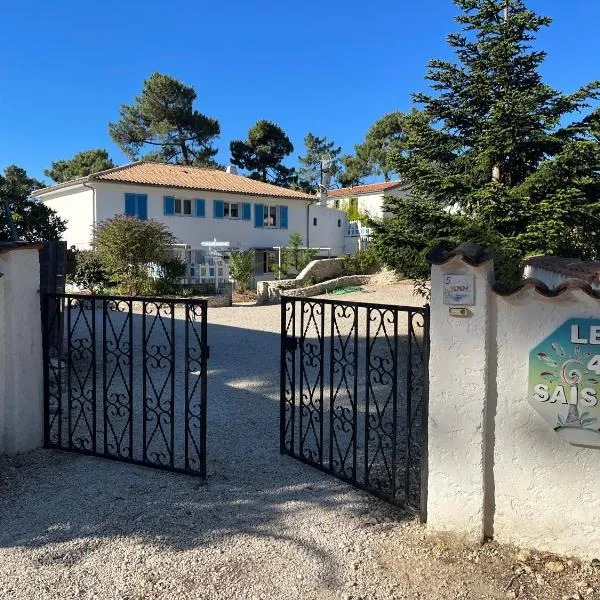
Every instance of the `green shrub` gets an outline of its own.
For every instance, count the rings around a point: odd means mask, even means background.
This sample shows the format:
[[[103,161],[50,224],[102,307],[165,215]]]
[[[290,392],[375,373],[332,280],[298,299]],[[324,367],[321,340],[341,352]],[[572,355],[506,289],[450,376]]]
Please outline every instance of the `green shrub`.
[[[97,293],[97,290],[108,283],[108,278],[99,255],[94,250],[76,252],[75,259],[76,263],[72,279],[75,284],[84,289],[88,290],[92,293]]]
[[[289,235],[288,247],[281,249],[281,266],[277,265],[273,266],[272,270],[280,276],[285,278],[297,275],[301,271],[312,261],[318,252],[318,250],[312,249],[302,249],[303,238],[299,232],[294,232]]]
[[[140,293],[149,286],[148,279],[148,265],[153,264],[160,264],[168,259],[168,252],[170,247],[176,240],[166,225],[153,220],[141,220],[134,217],[123,215],[117,215],[98,224],[94,231],[94,246],[102,262],[103,267],[113,281],[118,283],[120,291],[126,295],[135,295]]]
[[[236,283],[237,285],[237,291],[243,294],[248,289],[254,271],[255,263],[255,253],[253,249],[246,252],[238,251],[236,250],[231,253],[230,264],[230,274]]]
[[[343,259],[344,271],[347,275],[355,275],[372,274],[376,272],[380,269],[380,261],[375,251],[371,248],[367,248],[350,255],[346,255]]]
[[[185,262],[176,257],[171,257],[164,260],[159,264],[160,270],[160,279],[172,285],[176,283],[178,279],[185,277],[187,272],[187,266]]]
[[[505,237],[494,231],[489,224],[470,216],[452,213],[433,201],[414,198],[407,199],[396,198],[393,207],[394,217],[373,223],[374,234],[369,247],[379,258],[382,263],[403,277],[418,281],[418,290],[427,290],[426,282],[430,279],[430,265],[425,257],[434,248],[439,247],[449,250],[453,249],[462,242],[471,241],[480,245],[493,257],[497,279],[510,289],[518,284],[522,276],[522,253],[515,238]]]

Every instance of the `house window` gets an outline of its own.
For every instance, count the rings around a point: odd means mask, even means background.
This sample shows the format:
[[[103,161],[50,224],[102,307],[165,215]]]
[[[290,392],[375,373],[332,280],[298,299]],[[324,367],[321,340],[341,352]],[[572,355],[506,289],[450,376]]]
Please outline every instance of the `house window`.
[[[271,206],[265,205],[263,209],[263,223],[264,227],[278,227],[278,206]]]
[[[341,208],[340,207],[340,200],[335,200],[334,203],[334,207],[337,209]]]
[[[224,202],[224,217],[227,218],[238,219],[240,216],[240,207],[239,203]]]
[[[341,219],[339,219],[338,218],[337,223],[338,228],[341,228],[342,224],[341,226]]]
[[[174,213],[177,215],[192,216],[192,200],[186,199],[175,198],[174,209]]]
[[[318,221],[316,217],[314,217],[313,220],[313,226],[317,226],[317,223]]]

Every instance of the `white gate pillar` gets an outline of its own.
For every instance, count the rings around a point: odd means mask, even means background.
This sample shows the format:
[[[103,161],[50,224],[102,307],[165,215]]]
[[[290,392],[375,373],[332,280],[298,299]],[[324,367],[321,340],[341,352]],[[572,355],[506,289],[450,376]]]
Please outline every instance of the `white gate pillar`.
[[[427,523],[431,530],[455,532],[472,542],[483,541],[486,531],[486,519],[491,513],[486,510],[486,442],[486,411],[488,392],[488,372],[490,293],[489,283],[493,278],[493,263],[477,249],[464,245],[453,252],[431,257],[431,296],[429,394]],[[448,275],[470,275],[474,284],[474,305],[456,306],[470,300],[458,294],[444,302],[444,286],[450,293],[450,280],[446,281]]]
[[[40,281],[39,246],[32,244],[0,247],[0,452],[11,455],[40,447],[43,443],[43,385],[41,315],[39,289]]]

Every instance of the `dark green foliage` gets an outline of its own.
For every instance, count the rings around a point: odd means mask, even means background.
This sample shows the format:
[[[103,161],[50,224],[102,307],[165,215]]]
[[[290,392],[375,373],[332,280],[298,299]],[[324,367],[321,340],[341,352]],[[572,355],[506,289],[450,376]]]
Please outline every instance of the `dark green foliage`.
[[[324,180],[323,161],[326,160],[330,162],[328,170],[332,182],[336,176],[340,169],[340,161],[339,156],[341,152],[341,147],[337,146],[334,141],[327,141],[327,137],[318,137],[309,132],[304,139],[306,154],[299,157],[300,168],[298,170],[298,176],[297,187],[303,191],[315,193]]]
[[[535,253],[555,254],[600,260],[600,244],[592,233],[600,227],[600,147],[597,136],[599,117],[598,110],[579,122],[564,125],[567,115],[585,109],[589,100],[599,97],[597,81],[568,96],[543,83],[539,70],[546,53],[530,48],[537,32],[551,22],[527,9],[523,0],[453,0],[462,12],[457,18],[463,30],[447,37],[458,62],[432,60],[427,75],[433,94],[417,93],[413,97],[422,108],[398,117],[399,134],[386,158],[386,165],[410,184],[417,213],[403,200],[388,201],[395,219],[376,227],[376,244],[391,266],[396,265],[408,276],[427,274],[422,251],[434,239],[451,243],[469,240],[482,242],[498,256],[502,276],[510,280],[523,255]],[[443,214],[448,207],[453,207],[454,215]],[[433,237],[422,238],[425,231]],[[420,224],[415,228],[413,218]]]
[[[144,83],[141,95],[136,97],[132,105],[122,105],[120,109],[120,120],[109,124],[109,132],[111,137],[131,160],[143,159],[178,164],[208,167],[220,167],[213,159],[218,150],[212,145],[220,133],[220,127],[217,120],[206,116],[193,108],[193,104],[196,98],[196,93],[194,89],[171,77],[160,73],[154,73]]]
[[[250,284],[251,279],[254,272],[255,264],[255,251],[251,250],[244,252],[235,250],[231,253],[230,262],[230,274],[236,283],[237,285],[237,291],[242,294],[246,292]]]
[[[343,258],[344,272],[348,275],[363,275],[376,273],[380,267],[379,253],[372,248],[368,247],[353,254],[344,256]]]
[[[94,248],[97,252],[102,262],[104,268],[111,280],[119,284],[120,291],[128,295],[135,295],[143,292],[148,285],[148,267],[152,264],[159,265],[167,259],[170,246],[175,243],[176,239],[165,224],[151,220],[143,221],[136,218],[124,215],[117,215],[98,224],[94,232]]]
[[[379,119],[368,131],[364,142],[355,146],[355,156],[345,156],[343,161],[346,168],[343,177],[344,185],[358,185],[364,177],[375,175],[383,175],[385,181],[389,181],[396,168],[391,159],[403,146],[405,138],[404,131],[404,124],[405,114],[398,112],[392,112]]]
[[[516,285],[520,278],[521,252],[513,238],[504,238],[483,222],[465,215],[450,213],[434,201],[411,198],[413,199],[395,199],[395,217],[373,223],[374,233],[370,247],[383,263],[402,276],[410,279],[423,280],[429,278],[430,266],[425,256],[436,247],[441,247],[449,250],[454,248],[464,241],[469,240],[479,244],[488,250],[494,258],[497,278],[507,285]]]
[[[105,271],[100,258],[97,252],[92,251],[82,251],[76,253],[76,265],[73,277],[73,282],[82,288],[89,290],[92,293],[96,293],[99,288],[105,286],[109,281],[108,277]]]
[[[177,280],[186,276],[187,270],[187,266],[185,262],[176,257],[171,257],[164,260],[159,264],[160,270],[160,278],[170,284],[175,284]]]
[[[319,250],[307,248],[302,248],[303,238],[299,232],[294,232],[289,235],[288,247],[281,249],[281,268],[278,264],[273,266],[273,270],[281,277],[288,277],[295,276],[307,266],[315,257]]]
[[[143,293],[146,295],[155,295],[159,296],[166,295],[180,295],[182,290],[181,286],[179,285],[178,280],[186,275],[187,271],[187,266],[185,262],[175,256],[171,256],[164,259],[158,264],[159,270],[159,276],[156,278],[147,278],[144,284]]]
[[[98,149],[94,149],[77,153],[71,160],[61,160],[51,163],[50,169],[44,170],[44,175],[51,178],[54,182],[61,183],[69,181],[105,170],[113,168],[116,166],[110,158],[106,150]]]
[[[269,121],[260,120],[249,129],[247,141],[235,140],[230,142],[231,160],[232,164],[250,172],[250,178],[285,187],[290,187],[294,178],[294,168],[289,168],[282,164],[283,159],[292,153],[294,148],[289,138],[279,126]]]
[[[340,170],[337,175],[337,180],[341,187],[347,187],[359,185],[363,182],[364,178],[368,176],[370,172],[370,170],[364,161],[355,156],[345,155],[340,158],[341,165]]]
[[[0,241],[11,241],[11,235],[4,209],[4,203],[8,200],[19,239],[32,242],[47,240],[53,241],[59,240],[66,229],[66,222],[58,216],[56,212],[40,202],[34,201],[30,196],[33,190],[43,188],[44,184],[37,180],[28,176],[25,170],[14,165],[6,167],[3,176],[0,174]]]

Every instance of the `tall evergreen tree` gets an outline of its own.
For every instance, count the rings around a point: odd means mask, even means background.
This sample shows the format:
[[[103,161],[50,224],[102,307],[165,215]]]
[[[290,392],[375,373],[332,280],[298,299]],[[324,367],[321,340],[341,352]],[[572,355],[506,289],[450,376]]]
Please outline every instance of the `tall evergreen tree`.
[[[331,178],[330,183],[340,170],[340,161],[341,147],[336,145],[334,141],[328,141],[326,137],[322,137],[316,136],[309,132],[304,139],[306,151],[305,155],[298,158],[300,165],[298,172],[298,188],[308,192],[316,192],[324,180],[324,164],[326,160],[328,164],[327,168]]]
[[[109,156],[107,151],[102,149],[93,149],[77,153],[71,160],[66,160],[52,161],[49,169],[44,170],[44,175],[51,178],[54,182],[61,183],[69,181],[108,169],[114,168],[116,166]]]
[[[359,185],[362,183],[365,178],[371,174],[371,170],[364,160],[355,155],[343,155],[340,159],[340,167],[336,178],[341,187],[347,187]]]
[[[57,213],[42,203],[32,199],[31,194],[34,190],[44,187],[43,183],[28,176],[25,170],[14,165],[7,166],[0,178],[0,241],[11,241],[11,233],[4,209],[5,201],[9,204],[19,239],[27,241],[59,240],[66,229],[66,222],[57,215]]]
[[[145,159],[178,164],[211,167],[220,166],[213,160],[218,150],[212,145],[221,132],[218,121],[205,115],[194,109],[193,104],[196,99],[196,93],[194,89],[171,77],[160,73],[154,73],[144,83],[141,95],[136,97],[133,105],[121,105],[119,121],[109,124],[109,132],[111,137],[131,160]]]
[[[294,151],[292,143],[281,127],[267,120],[260,120],[249,129],[247,141],[235,140],[230,142],[231,160],[232,164],[250,171],[249,177],[258,180],[289,188],[293,181],[295,169],[284,166],[282,161]]]
[[[448,43],[455,51],[457,62],[432,60],[427,75],[433,93],[417,93],[412,97],[422,108],[402,117],[403,134],[388,159],[391,168],[412,185],[413,202],[436,203],[441,214],[451,205],[461,215],[475,222],[486,240],[492,232],[497,243],[518,250],[518,256],[534,252],[600,259],[600,243],[587,232],[600,228],[600,146],[594,132],[598,122],[597,111],[581,121],[563,125],[568,115],[588,108],[590,99],[598,98],[599,82],[593,82],[572,94],[563,94],[544,82],[539,71],[546,54],[530,46],[537,32],[552,21],[528,9],[523,0],[452,0],[462,10],[457,19],[463,30],[448,37]],[[406,222],[407,203],[401,200],[389,200],[396,218],[377,226],[378,245],[384,253],[389,246],[405,243],[397,240],[398,225]],[[418,268],[423,269],[426,246],[419,255]],[[393,265],[401,270],[410,271],[411,263]],[[460,228],[452,233],[461,238]],[[427,247],[441,240],[433,238]]]

